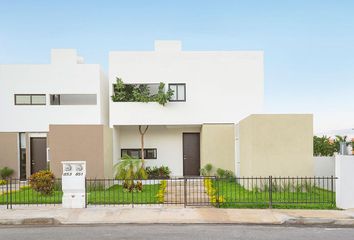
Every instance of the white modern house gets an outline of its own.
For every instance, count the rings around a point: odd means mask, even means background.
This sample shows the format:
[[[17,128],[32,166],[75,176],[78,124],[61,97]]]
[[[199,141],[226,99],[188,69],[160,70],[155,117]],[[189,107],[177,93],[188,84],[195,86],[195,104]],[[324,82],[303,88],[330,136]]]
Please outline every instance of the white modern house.
[[[5,165],[12,168],[16,171],[14,177],[25,177],[36,171],[46,168],[51,155],[49,151],[47,138],[50,124],[108,124],[108,90],[107,79],[98,64],[84,64],[83,58],[78,56],[75,49],[52,49],[51,54],[51,64],[6,64],[0,65],[0,112],[1,116],[0,121],[0,167]]]
[[[283,175],[294,176],[313,175],[312,141],[313,131],[311,114],[291,114],[273,115],[263,114],[264,80],[263,51],[184,51],[180,41],[156,41],[153,51],[112,51],[109,55],[109,73],[107,79],[97,64],[84,64],[82,58],[78,57],[75,50],[52,50],[51,64],[15,65],[0,65],[0,162],[0,167],[8,166],[16,170],[15,177],[24,178],[41,169],[45,169],[49,162],[50,169],[58,176],[62,174],[61,161],[87,161],[87,178],[109,178],[113,176],[112,166],[125,154],[135,157],[141,157],[141,138],[139,127],[148,128],[144,136],[144,155],[147,166],[168,166],[174,176],[199,175],[200,168],[210,162],[216,167],[233,171],[239,176]],[[118,87],[126,89],[137,88],[141,91],[149,89],[149,102],[134,101],[116,96]],[[174,92],[164,106],[150,99],[167,93]],[[123,80],[117,84],[117,79]]]
[[[199,175],[200,164],[208,161],[207,150],[210,146],[207,138],[212,136],[205,136],[202,131],[217,128],[226,128],[252,113],[258,113],[262,110],[263,102],[263,83],[264,79],[263,66],[263,51],[182,51],[180,41],[156,41],[154,51],[112,51],[109,55],[109,85],[111,94],[117,77],[121,78],[125,84],[147,84],[152,90],[161,82],[166,83],[166,88],[175,91],[171,101],[164,106],[154,102],[116,102],[110,101],[110,125],[114,130],[114,152],[113,157],[116,162],[124,153],[133,152],[138,156],[140,151],[140,135],[138,129],[139,125],[150,126],[145,136],[145,146],[149,152],[147,160],[147,165],[168,165],[172,170],[174,175]],[[229,127],[226,131],[233,136],[234,127]]]

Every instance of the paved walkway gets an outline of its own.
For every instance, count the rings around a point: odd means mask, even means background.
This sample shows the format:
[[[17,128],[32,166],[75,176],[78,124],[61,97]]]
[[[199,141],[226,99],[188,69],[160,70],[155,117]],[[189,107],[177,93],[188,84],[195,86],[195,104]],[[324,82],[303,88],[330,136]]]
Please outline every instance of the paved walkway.
[[[182,180],[167,181],[167,185],[165,194],[164,198],[164,202],[168,204],[184,204],[186,197],[187,205],[192,206],[192,205],[205,206],[210,206],[210,202],[209,197],[206,192],[203,179],[186,179],[186,182],[183,178]],[[185,196],[185,189],[187,194]],[[186,184],[186,188],[185,187]]]
[[[273,224],[277,225],[286,224],[321,224],[354,226],[354,209],[342,211],[338,210],[291,210],[269,209],[229,209],[207,208],[189,208],[167,207],[151,208],[143,207],[127,208],[117,207],[99,207],[83,209],[64,209],[59,206],[55,207],[28,207],[21,209],[5,210],[7,209],[0,209],[0,224],[95,224],[118,223],[137,223],[141,224],[152,223],[220,223],[243,224]]]

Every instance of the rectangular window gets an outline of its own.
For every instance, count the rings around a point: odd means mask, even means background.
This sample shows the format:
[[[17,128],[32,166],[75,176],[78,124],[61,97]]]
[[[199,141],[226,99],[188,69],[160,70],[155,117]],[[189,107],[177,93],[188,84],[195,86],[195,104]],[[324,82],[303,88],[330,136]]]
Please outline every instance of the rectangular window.
[[[141,149],[121,149],[121,157],[124,157],[122,156],[127,155],[131,157],[141,159]],[[148,149],[144,149],[144,159],[157,159],[157,149],[155,148],[146,148]]]
[[[15,94],[15,105],[46,105],[46,95],[44,94]]]
[[[173,90],[174,93],[170,101],[186,101],[186,84],[182,83],[172,83],[174,84],[169,84],[169,89]]]
[[[50,104],[53,105],[97,105],[97,98],[96,94],[50,94]]]

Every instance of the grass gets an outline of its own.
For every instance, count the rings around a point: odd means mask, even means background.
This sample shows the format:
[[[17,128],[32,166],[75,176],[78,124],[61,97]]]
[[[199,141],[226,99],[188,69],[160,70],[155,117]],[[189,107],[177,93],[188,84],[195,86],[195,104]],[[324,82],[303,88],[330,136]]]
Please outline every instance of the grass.
[[[132,202],[135,204],[153,204],[158,202],[157,194],[159,190],[160,184],[155,184],[147,185],[147,184],[143,186],[143,192],[131,192],[123,191],[123,187],[120,185],[115,185],[105,190],[100,188],[96,190],[94,188],[89,191],[87,196],[88,204],[131,204]]]
[[[11,193],[7,194],[1,194],[1,190],[0,193],[0,205],[2,204],[6,205],[7,201],[10,202],[11,200],[12,204],[53,204],[58,203],[59,205],[62,201],[62,192],[60,191],[54,191],[52,195],[44,195],[37,192],[32,189],[29,188],[23,189],[16,191],[13,190]]]
[[[305,191],[305,187],[296,187],[292,189],[289,187],[282,189],[278,187],[277,191],[272,191],[272,208],[279,208],[324,209],[334,209],[337,207],[333,203],[335,196],[334,192],[329,191],[312,186]],[[225,202],[220,204],[220,207],[225,208],[269,208],[269,198],[270,200],[269,188],[263,191],[255,187],[254,190],[248,190],[234,180],[229,181],[227,180],[213,180],[213,187],[218,191],[219,196],[223,196]]]
[[[129,192],[123,191],[122,185],[114,185],[106,189],[103,187],[92,187],[88,192],[87,196],[88,204],[131,204],[132,202],[135,204],[149,204],[158,203],[157,195],[160,185],[161,184],[155,184],[153,185],[143,185],[143,192]],[[13,205],[14,204],[60,204],[62,201],[62,191],[56,191],[51,195],[43,195],[29,188],[13,191],[8,194],[1,194],[0,190],[0,205],[6,205],[7,201],[10,202],[10,198]]]

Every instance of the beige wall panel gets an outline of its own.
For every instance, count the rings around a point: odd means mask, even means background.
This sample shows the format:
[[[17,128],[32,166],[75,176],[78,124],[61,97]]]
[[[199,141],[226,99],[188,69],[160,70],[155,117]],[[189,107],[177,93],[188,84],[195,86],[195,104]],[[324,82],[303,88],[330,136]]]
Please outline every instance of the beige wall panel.
[[[104,126],[104,174],[105,178],[113,178],[113,129],[106,126]]]
[[[266,176],[270,175],[277,176],[314,176],[313,149],[313,116],[309,114],[270,114],[268,115],[252,115],[240,122],[240,147],[241,169],[241,176]]]
[[[62,166],[61,161],[86,161],[87,167],[87,178],[104,178],[104,125],[50,125],[49,131],[50,163],[50,167],[56,177],[60,177],[62,173]]]
[[[0,133],[0,168],[2,168],[6,166],[14,170],[14,174],[11,176],[14,178],[18,178],[19,176],[19,161],[18,156],[19,158],[18,151],[18,133]]]
[[[214,171],[219,168],[235,171],[235,124],[203,124],[201,131],[201,167],[204,167],[205,164],[211,163],[214,167]]]

